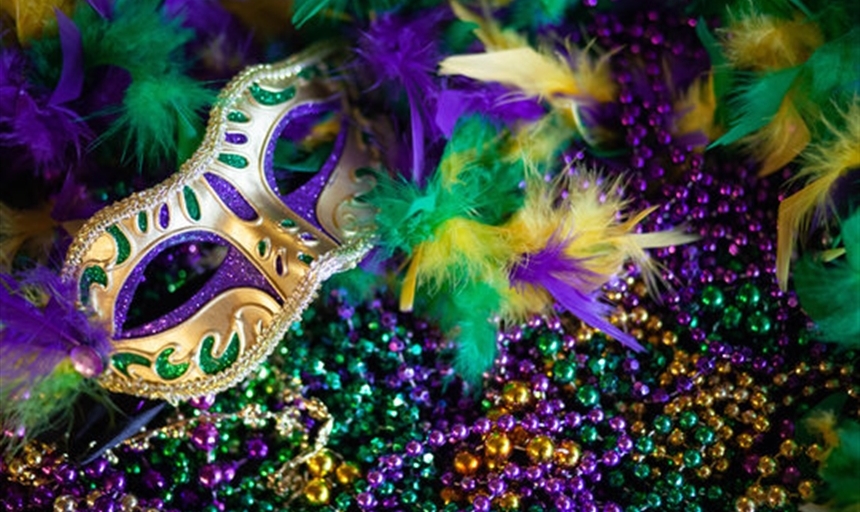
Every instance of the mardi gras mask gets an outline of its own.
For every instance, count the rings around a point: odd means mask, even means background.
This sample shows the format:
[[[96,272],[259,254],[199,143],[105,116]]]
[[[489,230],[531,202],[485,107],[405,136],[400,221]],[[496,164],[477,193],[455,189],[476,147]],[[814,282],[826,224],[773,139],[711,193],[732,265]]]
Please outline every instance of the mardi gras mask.
[[[372,180],[355,172],[370,163],[363,135],[349,107],[349,85],[334,78],[324,62],[337,58],[338,49],[330,45],[316,47],[285,62],[248,68],[226,87],[212,113],[202,146],[177,174],[155,187],[132,196],[96,214],[77,235],[66,260],[63,277],[77,282],[80,304],[91,309],[112,336],[113,351],[100,383],[112,391],[175,401],[220,391],[245,378],[271,351],[313,299],[321,283],[333,274],[354,266],[370,248],[362,227],[373,214],[355,199],[372,188]],[[177,245],[195,243],[216,244],[225,250],[222,261],[209,280],[178,308],[137,326],[128,323],[129,309],[145,278],[147,265]],[[284,154],[303,152],[323,156],[302,176],[278,165]]]

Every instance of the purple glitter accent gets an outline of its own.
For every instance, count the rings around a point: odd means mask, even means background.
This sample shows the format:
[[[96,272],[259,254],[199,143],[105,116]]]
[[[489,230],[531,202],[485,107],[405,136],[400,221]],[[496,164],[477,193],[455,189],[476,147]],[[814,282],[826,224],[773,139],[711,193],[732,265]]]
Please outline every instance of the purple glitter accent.
[[[226,290],[242,287],[249,287],[264,291],[281,303],[280,297],[263,276],[238,250],[216,234],[202,231],[183,233],[164,241],[146,255],[129,276],[117,297],[114,319],[115,339],[126,339],[156,334],[182,323],[199,310],[201,306]],[[229,247],[228,253],[216,272],[195,295],[179,307],[164,316],[124,332],[122,328],[135,292],[142,281],[145,268],[158,254],[171,247],[186,242],[210,242]]]
[[[229,182],[214,174],[206,173],[204,176],[208,183],[228,208],[239,218],[246,221],[252,221],[258,219],[258,214],[250,204]]]
[[[225,139],[227,143],[239,145],[244,144],[248,141],[247,136],[241,133],[234,132],[230,132],[225,134]]]
[[[281,200],[288,207],[321,231],[325,231],[318,222],[315,212],[316,202],[335,168],[345,145],[348,126],[346,120],[342,124],[331,154],[319,171],[306,183],[296,190],[285,196],[280,193],[274,175],[273,162],[274,152],[278,139],[290,128],[290,124],[296,122],[298,118],[336,110],[340,105],[338,101],[329,101],[325,103],[312,103],[300,105],[294,108],[281,119],[274,131],[275,135],[270,140],[267,146],[264,162],[265,179],[269,187]]]
[[[166,229],[168,227],[170,220],[170,214],[168,206],[164,203],[159,210],[159,224],[162,229]]]

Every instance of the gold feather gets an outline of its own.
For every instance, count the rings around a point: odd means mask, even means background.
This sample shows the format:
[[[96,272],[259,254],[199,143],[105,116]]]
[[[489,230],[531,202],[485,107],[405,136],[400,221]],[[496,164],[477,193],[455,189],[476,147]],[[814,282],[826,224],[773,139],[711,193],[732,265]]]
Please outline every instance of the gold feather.
[[[41,260],[47,255],[54,240],[54,229],[60,225],[50,216],[52,208],[49,203],[40,208],[25,211],[13,209],[4,203],[0,203],[0,268],[8,269],[19,252],[24,251],[30,256]]]
[[[709,142],[717,139],[721,131],[715,123],[716,100],[713,75],[710,73],[705,77],[695,80],[691,85],[678,99],[674,105],[674,110],[682,114],[675,126],[674,135],[681,136],[699,132],[704,134]]]
[[[6,12],[15,22],[18,41],[25,44],[34,38],[40,37],[45,29],[56,29],[54,8],[59,9],[68,15],[72,10],[75,4],[74,0],[0,0],[0,11]]]
[[[795,159],[810,143],[811,137],[809,129],[794,104],[793,99],[793,92],[789,92],[783,100],[778,111],[767,125],[758,131],[744,138],[741,142],[749,153],[753,154],[761,164],[759,175],[766,176],[780,169]]]
[[[453,12],[460,20],[477,25],[474,33],[479,40],[483,43],[487,51],[494,51],[522,47],[528,45],[524,38],[512,30],[503,30],[496,21],[489,14],[489,7],[485,2],[482,6],[485,13],[484,17],[479,16],[468,9],[455,0],[451,0],[450,5]]]
[[[832,136],[830,140],[811,146],[803,158],[805,163],[799,174],[794,179],[805,179],[807,183],[804,188],[782,201],[778,209],[777,264],[777,278],[780,286],[784,291],[787,286],[791,256],[797,239],[805,235],[812,220],[817,215],[822,222],[829,208],[830,192],[833,184],[851,170],[860,167],[860,102],[856,97],[847,111],[842,113],[845,123],[844,129],[835,128],[826,118],[823,122]]]
[[[724,46],[727,59],[735,68],[758,70],[777,70],[796,66],[805,62],[816,49],[824,43],[824,39],[817,25],[798,13],[793,19],[780,18],[755,12],[755,4],[750,0],[749,5],[749,12],[732,15],[732,19],[728,27],[722,31],[724,38]]]

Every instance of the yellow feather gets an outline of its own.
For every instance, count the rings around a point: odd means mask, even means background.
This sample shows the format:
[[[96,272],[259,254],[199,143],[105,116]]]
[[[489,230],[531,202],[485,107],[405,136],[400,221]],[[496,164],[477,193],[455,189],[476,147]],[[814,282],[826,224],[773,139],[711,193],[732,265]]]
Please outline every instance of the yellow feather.
[[[554,300],[550,294],[545,290],[541,288],[536,288],[529,284],[523,284],[525,285],[506,289],[502,294],[502,308],[500,312],[501,316],[507,320],[517,322],[526,320],[532,315],[548,311],[554,304]]]
[[[433,238],[420,244],[421,256],[417,264],[417,278],[418,284],[438,285],[444,282],[457,286],[461,278],[471,281],[483,281],[493,285],[499,284],[504,277],[502,272],[511,256],[511,251],[503,232],[498,228],[460,217],[455,217],[445,222],[434,231]]]
[[[696,79],[674,104],[674,110],[682,114],[675,127],[674,135],[681,136],[699,132],[707,136],[709,142],[718,139],[721,130],[715,124],[714,116],[716,108],[716,100],[714,89],[713,74],[709,74],[706,78]]]
[[[494,51],[522,47],[527,45],[526,39],[515,32],[511,30],[502,30],[499,25],[489,14],[489,9],[487,5],[484,5],[485,17],[478,16],[455,0],[451,0],[450,4],[453,12],[460,20],[477,25],[477,27],[474,31],[475,35],[484,45],[487,51]]]
[[[16,210],[0,202],[0,267],[7,268],[11,265],[17,253],[23,250],[30,256],[39,259],[46,257],[54,238],[54,231],[58,224],[51,218],[50,213],[52,208],[49,203],[38,209],[24,211]]]
[[[748,152],[754,155],[757,160],[761,162],[760,176],[766,176],[780,169],[792,161],[804,150],[811,140],[811,135],[809,129],[792,102],[792,93],[788,93],[784,99],[779,109],[773,118],[766,126],[755,133],[741,140]]]
[[[851,170],[860,167],[860,102],[856,98],[846,113],[842,113],[846,123],[845,130],[839,130],[825,119],[824,122],[833,136],[832,140],[812,146],[804,156],[805,165],[795,179],[804,179],[808,181],[804,188],[782,201],[778,210],[777,269],[777,278],[781,288],[786,290],[791,256],[795,244],[798,238],[805,235],[812,219],[816,214],[823,220],[827,210],[831,187],[837,180]]]
[[[799,15],[790,20],[775,17],[754,12],[736,14],[728,27],[723,31],[726,56],[734,67],[745,69],[762,70],[775,70],[796,66],[805,62],[814,51],[823,44],[824,39],[817,25]],[[752,0],[749,8],[754,9]]]
[[[70,14],[75,4],[74,0],[0,0],[0,10],[6,13],[15,21],[18,40],[25,44],[32,39],[40,37],[45,29],[56,29],[54,8],[61,9],[66,15]]]
[[[423,244],[419,244],[415,249],[402,285],[399,304],[400,311],[405,312],[410,312],[413,310],[416,291],[418,270],[420,263]]]
[[[439,73],[443,75],[461,75],[485,82],[497,82],[520,89],[528,96],[548,98],[558,95],[575,95],[581,93],[573,73],[569,66],[559,60],[540,53],[529,47],[516,48],[477,54],[453,56],[444,59],[440,64]]]
[[[589,293],[598,289],[614,276],[620,273],[626,261],[634,261],[640,266],[651,291],[660,279],[657,265],[647,256],[646,249],[679,245],[693,241],[697,237],[674,230],[643,234],[633,232],[641,221],[657,208],[650,208],[632,215],[625,221],[619,220],[619,213],[627,204],[620,196],[621,178],[602,181],[597,173],[578,168],[574,175],[565,174],[553,183],[536,180],[530,181],[524,206],[503,228],[515,255],[528,255],[540,251],[553,236],[562,236],[569,240],[564,252],[570,257],[582,261],[585,267],[596,275],[588,289],[583,291]],[[524,299],[510,298],[509,309],[513,312],[531,311],[527,306],[516,301]],[[567,193],[567,198],[558,206],[552,206],[562,190]]]
[[[521,159],[527,163],[527,168],[536,168],[537,164],[552,164],[551,160],[556,157],[558,149],[570,139],[570,133],[568,128],[565,124],[566,120],[556,111],[552,111],[534,122],[517,127],[514,132],[508,152],[512,157]]]
[[[822,411],[815,414],[805,420],[810,429],[820,434],[826,445],[826,449],[818,460],[825,460],[831,451],[840,444],[840,439],[836,427],[836,418],[832,411]]]

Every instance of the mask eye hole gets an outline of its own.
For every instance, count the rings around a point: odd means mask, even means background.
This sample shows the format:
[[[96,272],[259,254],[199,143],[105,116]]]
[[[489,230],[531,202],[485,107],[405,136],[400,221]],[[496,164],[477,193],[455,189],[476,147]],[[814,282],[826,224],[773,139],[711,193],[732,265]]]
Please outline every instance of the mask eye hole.
[[[335,164],[338,158],[339,148],[342,144],[343,117],[337,109],[340,103],[331,103],[325,104],[317,104],[298,107],[283,120],[275,138],[270,143],[269,155],[266,159],[267,173],[274,184],[279,196],[285,198],[305,185],[324,170]]]
[[[146,266],[142,278],[135,291],[122,326],[122,331],[129,331],[150,323],[166,315],[185,303],[201,290],[223,262],[228,252],[228,247],[211,242],[195,241],[177,244],[162,251]]]

